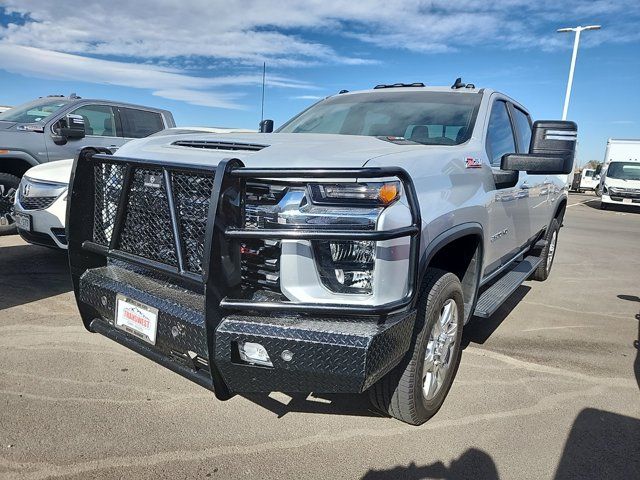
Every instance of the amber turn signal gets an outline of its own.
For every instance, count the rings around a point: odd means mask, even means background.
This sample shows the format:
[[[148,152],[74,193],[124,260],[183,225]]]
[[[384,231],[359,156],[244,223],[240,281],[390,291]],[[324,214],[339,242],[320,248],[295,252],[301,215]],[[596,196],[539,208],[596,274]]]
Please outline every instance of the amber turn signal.
[[[397,198],[399,193],[398,182],[389,182],[391,183],[386,183],[381,186],[378,195],[379,200],[384,204],[387,205]]]

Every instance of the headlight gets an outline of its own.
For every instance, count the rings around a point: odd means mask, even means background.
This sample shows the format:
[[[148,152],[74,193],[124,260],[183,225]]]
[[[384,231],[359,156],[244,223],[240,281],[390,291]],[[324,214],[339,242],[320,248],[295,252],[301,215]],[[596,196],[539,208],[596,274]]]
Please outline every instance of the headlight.
[[[337,293],[366,294],[371,294],[375,259],[375,248],[376,242],[372,241],[314,241],[314,253],[321,280],[324,286]]]
[[[622,189],[614,187],[606,187],[606,185],[604,191],[613,194],[617,194],[622,193]]]
[[[313,203],[318,204],[332,205],[375,206],[386,206],[390,204],[398,198],[400,194],[400,183],[396,181],[391,182],[344,183],[326,184],[310,184],[309,186]]]

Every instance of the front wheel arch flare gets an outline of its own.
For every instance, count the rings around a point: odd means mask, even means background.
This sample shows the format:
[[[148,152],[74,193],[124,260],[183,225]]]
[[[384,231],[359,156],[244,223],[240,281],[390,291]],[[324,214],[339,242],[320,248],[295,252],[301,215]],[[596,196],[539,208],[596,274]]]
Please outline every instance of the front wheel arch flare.
[[[421,256],[418,274],[417,285],[421,285],[428,267],[438,268],[456,273],[463,285],[463,291],[465,306],[465,323],[470,319],[477,299],[481,277],[484,251],[483,236],[483,229],[479,223],[469,223],[456,226],[442,233],[432,240],[424,251]],[[467,259],[467,263],[463,266],[459,265],[455,269],[455,262],[448,263],[446,259],[447,248],[453,247],[455,243],[461,241],[473,242],[474,252]]]

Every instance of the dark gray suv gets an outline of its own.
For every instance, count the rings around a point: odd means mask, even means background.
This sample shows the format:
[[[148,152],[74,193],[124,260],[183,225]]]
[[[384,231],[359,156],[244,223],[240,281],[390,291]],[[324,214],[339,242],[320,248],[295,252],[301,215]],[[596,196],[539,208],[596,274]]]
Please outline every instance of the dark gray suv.
[[[83,99],[72,94],[68,97],[60,96],[48,96],[20,105],[0,114],[0,235],[15,232],[15,226],[11,212],[14,198],[22,175],[30,168],[41,163],[73,157],[82,147],[90,145],[116,149],[131,139],[142,138],[166,128],[175,127],[175,122],[171,113],[165,110],[105,100]]]

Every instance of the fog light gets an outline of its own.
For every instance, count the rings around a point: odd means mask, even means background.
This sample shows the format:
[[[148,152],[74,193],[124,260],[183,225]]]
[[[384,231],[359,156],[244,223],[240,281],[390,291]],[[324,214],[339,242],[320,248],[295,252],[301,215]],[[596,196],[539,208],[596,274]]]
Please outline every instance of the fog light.
[[[244,342],[238,342],[239,352],[241,360],[253,364],[272,367],[273,365],[265,348],[260,343]]]
[[[371,294],[373,279],[375,255],[375,241],[318,241],[314,243],[316,261],[322,283],[334,292],[356,294]]]

